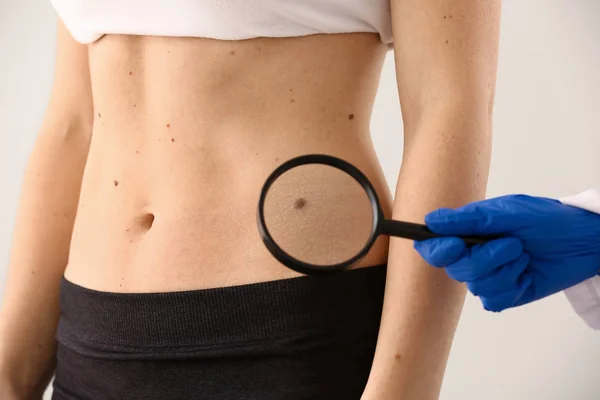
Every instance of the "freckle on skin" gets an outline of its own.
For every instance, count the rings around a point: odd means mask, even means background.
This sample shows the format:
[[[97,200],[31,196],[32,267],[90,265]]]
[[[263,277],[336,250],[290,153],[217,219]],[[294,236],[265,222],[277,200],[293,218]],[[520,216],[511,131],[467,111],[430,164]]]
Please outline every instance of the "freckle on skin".
[[[349,120],[353,120],[355,116],[353,115],[355,114],[350,114],[348,117]]]
[[[173,138],[171,138],[171,142],[175,142],[175,139]]]
[[[137,154],[139,154],[139,151],[137,150],[134,152]]]
[[[119,182],[117,180],[113,180],[115,181],[113,182],[115,187],[119,185]]]
[[[400,360],[402,358],[401,354],[395,354],[394,358],[397,360]]]
[[[134,109],[136,106],[136,104],[133,104]]]
[[[230,51],[230,55],[235,55],[235,51]]]
[[[101,113],[98,113],[98,117],[101,118]]]
[[[168,122],[166,125],[167,128],[170,128],[170,124]]]
[[[447,40],[445,40],[445,43],[448,44],[450,42]]]
[[[131,71],[129,71],[129,75],[132,76],[133,74],[133,72]]]
[[[296,101],[293,99],[292,98],[290,102],[293,103]]]

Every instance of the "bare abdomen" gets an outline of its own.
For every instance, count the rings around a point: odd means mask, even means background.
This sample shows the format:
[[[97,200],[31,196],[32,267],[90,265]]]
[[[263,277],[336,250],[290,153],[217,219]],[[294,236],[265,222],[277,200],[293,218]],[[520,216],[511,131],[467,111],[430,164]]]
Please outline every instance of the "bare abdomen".
[[[90,56],[96,113],[92,143],[85,174],[66,277],[75,283],[99,290],[125,292],[168,291],[231,285],[289,277],[297,275],[276,262],[261,243],[256,224],[256,208],[260,189],[267,175],[280,163],[297,155],[309,153],[333,154],[354,163],[365,172],[376,185],[387,211],[390,204],[388,191],[369,140],[369,117],[384,49],[372,36],[358,34],[335,37],[246,42],[220,42],[192,39],[106,37],[90,48]],[[386,247],[383,241],[361,265],[385,263]]]

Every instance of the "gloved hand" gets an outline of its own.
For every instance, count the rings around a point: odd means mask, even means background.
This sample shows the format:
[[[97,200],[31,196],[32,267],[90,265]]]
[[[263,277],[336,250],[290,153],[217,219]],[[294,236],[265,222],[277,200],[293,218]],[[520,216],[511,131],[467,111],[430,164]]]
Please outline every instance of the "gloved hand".
[[[600,270],[600,215],[575,207],[564,205],[557,200],[521,195],[510,195],[472,203],[458,209],[439,209],[427,215],[424,221],[433,232],[447,236],[456,235],[496,235],[502,238],[468,248],[462,240],[456,237],[438,238],[415,242],[415,248],[426,261],[435,267],[445,267],[447,274],[455,280],[466,283],[468,288],[475,296],[479,296],[485,309],[496,312],[532,302],[573,286],[598,274]]]

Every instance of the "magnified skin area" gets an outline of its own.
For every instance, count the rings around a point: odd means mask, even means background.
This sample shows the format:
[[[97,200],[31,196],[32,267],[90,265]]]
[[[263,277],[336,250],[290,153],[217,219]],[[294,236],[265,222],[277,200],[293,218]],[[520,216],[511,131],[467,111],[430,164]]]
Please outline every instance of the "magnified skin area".
[[[371,235],[373,222],[372,206],[366,193],[357,181],[348,174],[336,168],[320,164],[309,164],[296,167],[286,172],[273,182],[265,198],[264,212],[265,224],[273,239],[280,248],[291,256],[302,262],[317,265],[333,265],[349,260],[360,252],[367,243]]]

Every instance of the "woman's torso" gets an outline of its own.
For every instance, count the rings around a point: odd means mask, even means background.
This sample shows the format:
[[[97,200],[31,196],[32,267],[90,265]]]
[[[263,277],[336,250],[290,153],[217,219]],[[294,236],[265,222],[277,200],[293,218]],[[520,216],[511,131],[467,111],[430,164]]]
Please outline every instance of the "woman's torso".
[[[70,281],[91,289],[120,292],[173,291],[225,286],[285,278],[298,275],[278,263],[266,250],[257,231],[256,208],[260,189],[267,175],[285,160],[306,153],[328,153],[342,158],[358,166],[375,185],[386,213],[390,210],[391,197],[373,150],[369,130],[370,115],[387,46],[374,33],[355,33],[271,39],[263,38],[241,41],[219,41],[210,39],[109,35],[90,45],[89,54],[95,112],[94,128],[65,277]],[[383,238],[356,267],[385,263],[387,246]]]

